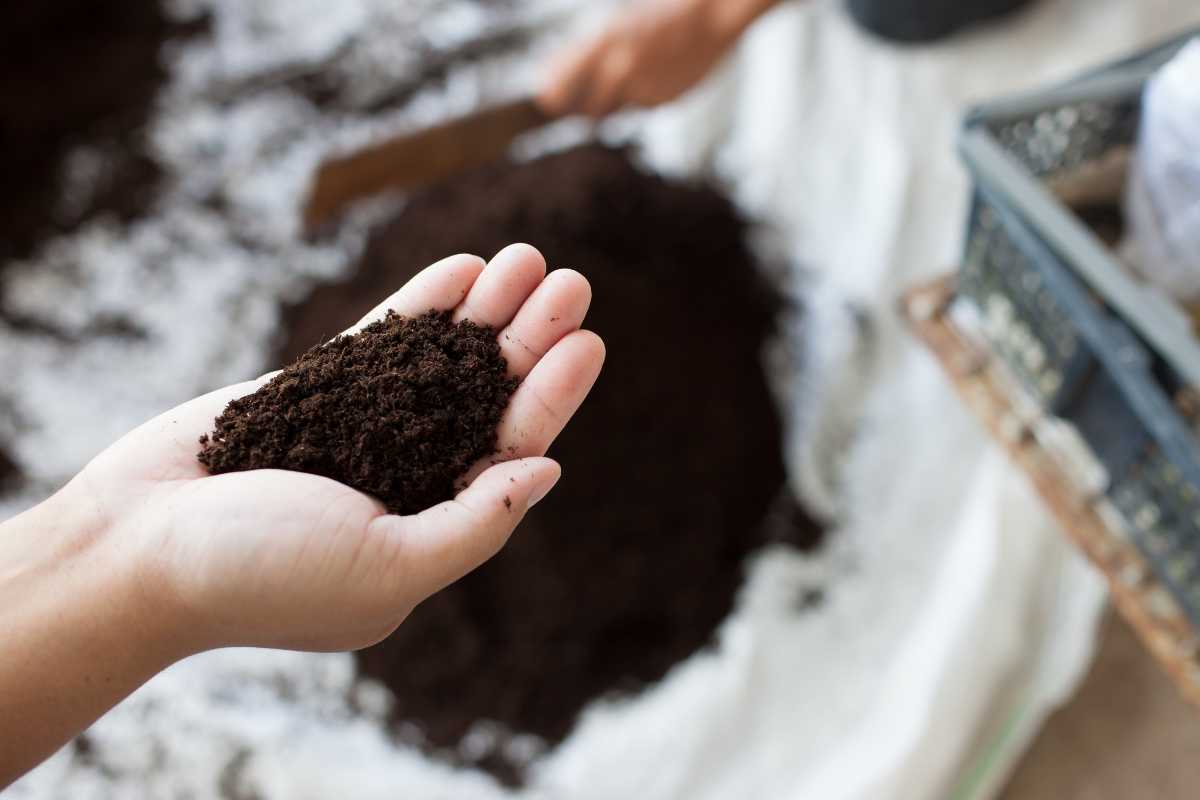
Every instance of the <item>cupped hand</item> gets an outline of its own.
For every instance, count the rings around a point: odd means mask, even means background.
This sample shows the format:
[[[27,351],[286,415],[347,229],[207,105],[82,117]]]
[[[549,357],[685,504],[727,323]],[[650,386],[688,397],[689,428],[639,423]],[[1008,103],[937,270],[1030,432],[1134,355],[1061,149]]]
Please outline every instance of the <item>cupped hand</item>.
[[[272,375],[221,389],[177,407],[133,431],[96,458],[62,493],[67,503],[90,510],[94,523],[137,567],[137,579],[147,603],[170,615],[192,651],[233,644],[338,651],[370,645],[390,633],[421,600],[480,565],[500,549],[528,509],[549,491],[559,478],[559,466],[543,455],[585,397],[600,372],[605,350],[599,337],[580,328],[591,299],[590,285],[579,273],[563,269],[546,274],[545,259],[529,245],[511,245],[486,264],[476,256],[456,255],[428,267],[364,318],[352,331],[394,310],[404,316],[440,309],[494,328],[511,373],[522,379],[498,428],[498,463],[481,463],[467,476],[470,484],[453,499],[411,516],[390,515],[376,499],[327,478],[283,470],[260,470],[211,476],[197,460],[198,440],[230,400],[254,391]]]
[[[583,45],[567,48],[554,59],[537,98],[541,106],[552,115],[582,114],[598,119],[628,106],[651,107],[676,99],[702,80],[733,45],[749,22],[769,4],[769,0],[650,0],[621,14],[597,37]]]

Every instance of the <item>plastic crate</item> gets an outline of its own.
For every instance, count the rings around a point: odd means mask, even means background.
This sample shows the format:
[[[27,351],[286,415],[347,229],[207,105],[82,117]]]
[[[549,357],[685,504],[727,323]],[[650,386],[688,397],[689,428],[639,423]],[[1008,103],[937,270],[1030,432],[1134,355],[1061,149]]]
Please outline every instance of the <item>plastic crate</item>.
[[[963,264],[957,283],[958,295],[976,306],[984,337],[1041,407],[1075,427],[1106,473],[1104,491],[1125,519],[1127,531],[1194,625],[1200,628],[1200,442],[1171,399],[1182,387],[1200,387],[1200,349],[1186,315],[1163,296],[1133,278],[1115,256],[1047,186],[1132,145],[1138,126],[1141,92],[1148,77],[1199,30],[1053,88],[980,107],[967,117],[959,149],[975,183]]]

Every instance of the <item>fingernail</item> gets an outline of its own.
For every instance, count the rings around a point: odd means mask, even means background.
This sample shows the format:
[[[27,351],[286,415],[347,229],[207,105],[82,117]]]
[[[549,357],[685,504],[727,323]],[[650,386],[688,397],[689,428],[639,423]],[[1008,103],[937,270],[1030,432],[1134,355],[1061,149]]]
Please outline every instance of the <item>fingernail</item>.
[[[531,493],[528,507],[531,508],[543,499],[554,487],[561,477],[561,470],[556,470],[547,477],[543,479],[537,487]]]

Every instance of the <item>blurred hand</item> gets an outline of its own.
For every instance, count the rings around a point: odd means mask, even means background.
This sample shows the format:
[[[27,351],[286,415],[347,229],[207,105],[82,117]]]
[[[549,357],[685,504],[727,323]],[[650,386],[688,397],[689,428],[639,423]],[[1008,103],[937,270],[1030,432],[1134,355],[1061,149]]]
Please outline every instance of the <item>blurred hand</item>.
[[[475,256],[453,256],[426,269],[360,322],[358,328],[392,309],[405,316],[435,309],[454,309],[454,316],[495,327],[511,372],[523,379],[499,427],[498,446],[505,463],[474,469],[469,486],[455,498],[411,517],[390,516],[377,500],[327,478],[290,471],[262,470],[210,476],[197,460],[198,440],[230,400],[253,391],[272,376],[218,390],[173,409],[127,435],[98,457],[55,500],[90,509],[106,522],[106,534],[140,565],[140,580],[157,607],[173,611],[175,628],[196,637],[182,648],[189,651],[227,645],[258,645],[310,650],[346,650],[370,645],[389,634],[421,600],[470,571],[498,551],[528,509],[549,491],[559,477],[559,466],[542,455],[584,399],[600,370],[605,351],[598,336],[579,329],[590,302],[590,288],[583,276],[566,269],[547,274],[543,257],[528,245],[512,245],[487,264]]]
[[[673,100],[701,81],[735,43],[745,28],[776,0],[650,0],[618,16],[601,35],[583,45],[570,47],[556,57],[538,96],[540,105],[551,115],[583,114],[597,119],[627,106],[650,107]]]

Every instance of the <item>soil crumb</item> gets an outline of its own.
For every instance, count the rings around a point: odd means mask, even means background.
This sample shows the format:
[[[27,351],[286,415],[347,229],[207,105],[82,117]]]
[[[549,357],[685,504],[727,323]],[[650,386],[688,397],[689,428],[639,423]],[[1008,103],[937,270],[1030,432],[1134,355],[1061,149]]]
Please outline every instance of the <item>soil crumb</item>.
[[[508,376],[494,330],[466,321],[452,322],[449,313],[432,311],[411,319],[391,313],[359,332],[311,349],[254,394],[232,401],[216,420],[213,434],[202,437],[199,459],[213,474],[265,468],[287,469],[326,476],[379,498],[392,513],[411,514],[453,498],[456,481],[477,461],[496,452],[497,426],[518,381]]]
[[[419,729],[430,752],[488,771],[509,784],[519,783],[530,756],[529,738],[487,737],[494,747],[458,746],[479,720],[514,734],[532,734],[551,747],[569,734],[582,707],[600,696],[638,691],[711,642],[716,627],[731,613],[747,556],[767,541],[763,521],[785,485],[780,421],[760,365],[763,346],[772,331],[778,303],[765,286],[747,244],[747,226],[719,191],[671,181],[638,169],[624,151],[590,145],[520,165],[498,164],[414,195],[398,217],[374,233],[356,273],[345,283],[323,286],[292,311],[285,353],[296,353],[342,327],[428,264],[456,251],[490,256],[514,240],[540,247],[552,266],[576,268],[591,281],[595,298],[586,325],[605,338],[608,354],[604,371],[588,399],[549,453],[563,465],[564,478],[532,511],[497,558],[419,606],[389,639],[357,655],[361,673],[391,687],[398,732]],[[792,541],[814,546],[821,538],[819,525],[798,511]]]

